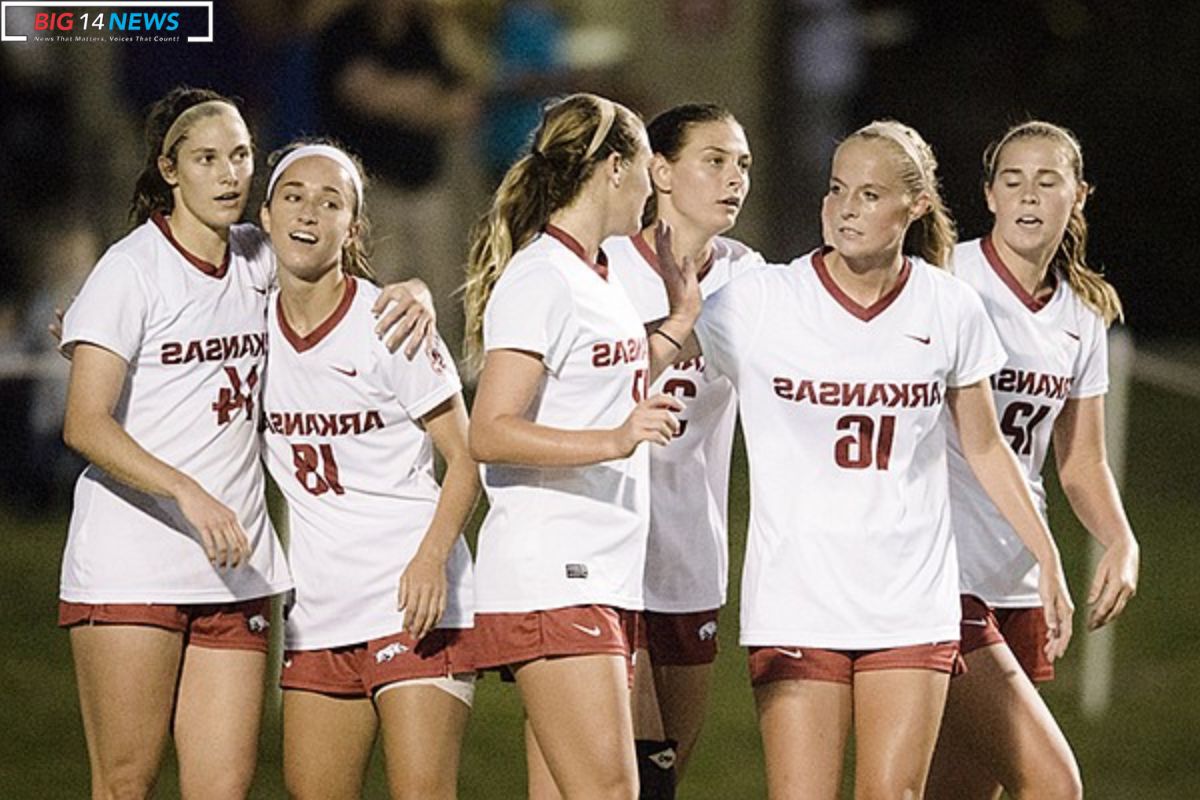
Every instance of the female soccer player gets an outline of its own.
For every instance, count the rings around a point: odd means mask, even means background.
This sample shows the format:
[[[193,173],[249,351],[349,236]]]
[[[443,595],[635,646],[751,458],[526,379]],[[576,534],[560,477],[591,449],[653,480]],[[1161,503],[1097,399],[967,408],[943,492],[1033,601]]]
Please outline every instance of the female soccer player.
[[[471,560],[461,532],[479,493],[478,473],[467,449],[467,419],[456,369],[440,342],[411,360],[389,352],[381,341],[362,346],[374,323],[371,308],[379,293],[362,253],[363,180],[357,163],[336,146],[314,143],[286,148],[273,169],[261,215],[278,260],[279,294],[268,306],[268,342],[271,353],[263,396],[268,466],[287,501],[290,521],[289,559],[296,586],[287,624],[283,684],[285,778],[290,795],[299,798],[359,798],[377,728],[381,728],[392,796],[454,799],[460,746],[473,693],[474,666],[462,629],[472,625]],[[448,463],[442,493],[434,479],[430,438]]]
[[[91,462],[78,481],[62,572],[59,623],[69,628],[95,795],[146,795],[153,787],[169,730],[173,730],[184,797],[244,797],[253,778],[261,706],[269,596],[292,585],[266,514],[258,446],[259,390],[266,350],[266,294],[275,276],[271,252],[256,227],[236,224],[245,208],[253,169],[251,136],[233,102],[209,90],[175,89],[152,107],[146,123],[147,163],[135,190],[133,212],[139,227],[108,249],[64,318],[63,349],[73,356],[64,429],[65,442]],[[420,310],[408,318],[424,324]]]
[[[665,395],[646,398],[648,385],[675,349],[665,336],[687,336],[701,300],[690,260],[667,276],[672,288],[667,335],[649,337],[618,279],[609,272],[600,244],[610,236],[635,234],[650,187],[648,169],[651,155],[642,123],[627,109],[595,95],[574,94],[546,108],[529,153],[510,168],[472,239],[466,299],[468,355],[483,362],[470,430],[471,455],[486,465],[484,484],[492,504],[480,532],[476,569],[476,627],[480,667],[502,667],[514,674],[528,716],[527,743],[531,766],[544,760],[556,789],[567,797],[636,798],[637,782],[627,679],[630,644],[619,609],[640,610],[649,507],[648,456],[640,442],[667,443],[679,427],[673,415],[682,405]],[[534,797],[541,777],[530,769]]]
[[[649,660],[638,659],[635,681],[634,717],[642,798],[669,797],[693,750],[704,720],[713,663],[716,657],[718,609],[725,603],[728,567],[727,503],[731,449],[736,416],[736,396],[729,380],[706,370],[702,357],[668,367],[651,389],[676,396],[687,406],[680,416],[680,432],[668,446],[651,450],[651,509],[645,580],[645,622]],[[620,278],[643,321],[660,320],[668,311],[667,296],[657,270],[653,228],[660,219],[672,226],[677,253],[685,253],[699,266],[700,290],[707,297],[748,267],[761,265],[761,256],[741,243],[721,236],[734,225],[749,190],[751,154],[742,127],[727,109],[711,104],[687,104],[663,112],[646,127],[652,151],[651,176],[654,191],[639,234],[605,241],[610,270]]]
[[[1073,511],[1106,549],[1089,593],[1088,628],[1099,628],[1119,615],[1137,588],[1139,552],[1104,453],[1104,394],[1108,387],[1106,328],[1122,311],[1114,289],[1087,266],[1084,203],[1089,193],[1079,143],[1071,132],[1050,122],[1030,121],[1013,127],[984,154],[985,194],[995,222],[989,235],[957,246],[954,256],[955,273],[978,291],[1008,353],[1007,362],[990,383],[1002,428],[1044,515],[1046,498],[1040,474],[1052,439],[1061,481]],[[967,466],[959,443],[951,436],[949,458],[952,519],[959,553],[962,599],[962,648],[969,672],[951,683],[943,726],[935,752],[927,796],[939,798],[995,798],[1002,788],[1015,797],[1077,798],[1083,795],[1078,768],[1069,744],[1033,685],[1052,679],[1054,669],[1041,647],[1046,628],[1037,590],[1038,565]]]
[[[969,465],[1043,567],[1040,589],[1051,635],[1044,645],[1050,658],[1060,656],[1069,639],[1071,607],[1056,549],[997,427],[986,381],[1005,357],[978,298],[969,288],[940,269],[953,247],[954,228],[941,201],[932,151],[915,130],[890,120],[863,127],[836,150],[821,218],[827,245],[782,270],[750,270],[707,299],[695,331],[709,368],[729,377],[737,390],[751,473],[751,518],[742,597],[742,643],[748,645],[771,798],[835,798],[839,789],[844,742],[853,721],[856,737],[856,797],[921,797],[958,647],[957,569],[949,524],[945,455],[947,420],[954,420]]]

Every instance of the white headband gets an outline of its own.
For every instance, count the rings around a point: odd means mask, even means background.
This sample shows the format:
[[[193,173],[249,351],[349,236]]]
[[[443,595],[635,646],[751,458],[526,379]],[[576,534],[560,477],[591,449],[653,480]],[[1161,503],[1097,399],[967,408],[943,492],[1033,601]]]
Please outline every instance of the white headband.
[[[269,179],[267,189],[265,202],[270,203],[276,183],[288,166],[300,159],[310,157],[326,157],[345,169],[349,175],[355,189],[357,208],[361,208],[363,199],[363,187],[362,180],[357,167],[352,160],[344,151],[329,145],[316,144],[301,146],[287,153],[275,166]]]
[[[612,127],[616,114],[615,104],[606,98],[596,96],[595,100],[599,107],[600,118],[596,129],[584,155],[585,161],[595,154],[607,136]]]

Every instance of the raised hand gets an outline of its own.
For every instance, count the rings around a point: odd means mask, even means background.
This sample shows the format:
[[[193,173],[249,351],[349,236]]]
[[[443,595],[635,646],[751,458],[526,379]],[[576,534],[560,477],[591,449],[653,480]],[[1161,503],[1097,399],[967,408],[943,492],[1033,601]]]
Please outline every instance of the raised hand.
[[[665,221],[660,220],[656,225],[655,236],[657,263],[653,266],[663,283],[668,297],[669,309],[668,320],[674,320],[686,326],[684,331],[673,325],[669,332],[678,339],[690,332],[692,325],[701,313],[702,301],[698,278],[698,267],[690,257],[684,256],[677,261],[673,248],[673,231]]]

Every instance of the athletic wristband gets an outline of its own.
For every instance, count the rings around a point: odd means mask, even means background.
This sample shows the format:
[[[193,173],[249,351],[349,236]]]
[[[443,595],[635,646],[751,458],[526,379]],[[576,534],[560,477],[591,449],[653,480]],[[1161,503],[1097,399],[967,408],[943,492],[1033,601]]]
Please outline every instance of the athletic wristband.
[[[651,335],[657,334],[661,336],[673,345],[676,349],[681,351],[683,349],[683,345],[673,337],[668,334],[660,328],[656,328]]]

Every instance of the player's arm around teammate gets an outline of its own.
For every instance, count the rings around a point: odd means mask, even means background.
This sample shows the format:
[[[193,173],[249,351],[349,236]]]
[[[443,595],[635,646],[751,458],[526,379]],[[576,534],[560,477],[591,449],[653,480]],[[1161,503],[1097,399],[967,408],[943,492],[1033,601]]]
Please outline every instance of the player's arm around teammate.
[[[483,364],[470,427],[471,454],[486,464],[484,482],[492,505],[480,533],[476,577],[480,666],[514,673],[526,711],[531,797],[635,798],[637,782],[627,677],[630,642],[622,624],[622,610],[640,610],[648,507],[648,461],[642,442],[665,444],[677,430],[678,401],[662,395],[646,398],[651,366],[644,327],[618,280],[609,271],[600,244],[610,236],[635,234],[650,186],[647,168],[651,157],[643,124],[627,109],[595,95],[572,95],[547,108],[529,152],[508,171],[473,237],[466,294],[468,353]],[[676,272],[680,284],[695,287],[695,273]],[[692,322],[680,311],[675,319],[685,336]]]
[[[211,91],[182,88],[171,91],[152,107],[146,121],[147,160],[135,188],[131,215],[139,226],[105,253],[64,319],[63,350],[73,361],[63,438],[92,463],[79,480],[62,573],[60,625],[70,629],[95,793],[144,794],[153,786],[167,737],[173,725],[184,797],[236,797],[248,791],[255,767],[266,643],[267,598],[291,585],[266,514],[258,453],[259,387],[266,351],[263,327],[266,293],[274,279],[273,257],[256,228],[237,224],[246,206],[253,167],[251,137],[234,103]],[[381,323],[392,330],[421,332],[430,318],[420,303],[420,283],[392,287],[380,301]]]
[[[137,228],[105,253],[65,318],[63,344],[72,357],[64,440],[91,462],[78,482],[62,576],[60,624],[69,628],[95,797],[149,795],[173,725],[183,797],[244,797],[254,774],[261,706],[269,596],[291,585],[265,511],[257,449],[255,389],[265,354],[261,328],[268,256],[253,232],[236,225],[245,207],[253,168],[250,134],[232,102],[210,91],[174,90],[152,108],[146,123],[148,158],[134,195]]]
[[[727,515],[728,480],[737,398],[729,379],[707,373],[702,359],[683,360],[676,357],[651,388],[677,396],[687,407],[680,417],[680,432],[667,447],[651,449],[651,514],[645,580],[644,642],[635,663],[634,718],[642,799],[672,797],[703,726],[717,646],[717,612],[725,600],[728,568]],[[659,273],[657,223],[663,220],[672,230],[674,251],[698,265],[701,294],[707,296],[749,267],[761,265],[761,256],[743,244],[721,236],[735,224],[750,188],[750,152],[743,129],[727,109],[711,104],[686,104],[664,111],[646,126],[653,156],[650,168],[654,192],[643,216],[641,233],[615,238],[604,243],[610,270],[618,275],[644,322],[663,320],[671,303]]]
[[[267,317],[272,352],[264,396],[268,463],[288,503],[291,523],[290,556],[296,581],[295,602],[289,613],[283,684],[285,782],[296,798],[357,798],[360,794],[376,733],[381,731],[390,791],[394,798],[455,798],[459,754],[473,692],[474,668],[468,644],[471,609],[470,562],[461,534],[479,493],[478,473],[467,447],[467,420],[456,373],[440,341],[410,359],[361,344],[372,323],[371,307],[378,294],[363,254],[363,179],[359,165],[343,150],[327,143],[298,143],[283,150],[270,178],[262,219],[278,255],[280,292]],[[441,492],[434,482],[429,439],[446,460],[447,468]]]
[[[1081,148],[1070,131],[1050,123],[1034,120],[1014,126],[984,154],[985,193],[995,220],[989,236],[959,245],[955,255],[956,273],[979,291],[1007,349],[1009,360],[990,388],[1002,417],[1002,425],[1028,484],[1044,505],[1041,472],[1052,439],[1064,492],[1081,522],[1106,548],[1089,593],[1089,630],[1117,617],[1137,587],[1139,548],[1127,521],[1104,451],[1103,395],[1108,385],[1105,327],[1121,314],[1115,290],[1086,266],[1086,222],[1082,210],[1090,189],[1084,180]],[[1014,797],[1081,798],[1082,783],[1072,749],[1034,685],[1053,678],[1053,664],[1039,651],[1046,624],[1035,592],[1038,570],[1012,541],[1008,523],[993,510],[974,477],[964,473],[954,442],[949,452],[953,517],[960,559],[963,602],[962,642],[969,673],[952,683],[931,772],[929,798],[995,798],[1003,789]]]

